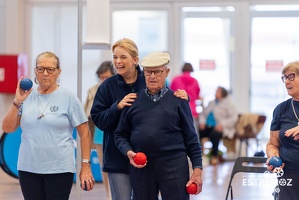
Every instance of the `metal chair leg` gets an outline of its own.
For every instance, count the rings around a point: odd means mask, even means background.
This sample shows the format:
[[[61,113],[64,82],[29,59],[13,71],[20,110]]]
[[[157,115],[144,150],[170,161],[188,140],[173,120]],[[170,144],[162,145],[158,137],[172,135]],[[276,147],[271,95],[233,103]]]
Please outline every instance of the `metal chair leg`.
[[[274,198],[274,200],[279,200],[279,186],[277,185],[274,190],[272,194],[272,195]]]

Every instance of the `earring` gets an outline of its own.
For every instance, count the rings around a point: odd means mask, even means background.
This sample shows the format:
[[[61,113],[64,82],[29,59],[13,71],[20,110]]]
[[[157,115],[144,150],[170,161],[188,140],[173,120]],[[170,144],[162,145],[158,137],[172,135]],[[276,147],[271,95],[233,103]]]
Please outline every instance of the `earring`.
[[[34,79],[34,82],[38,85],[39,85],[39,81],[38,83],[36,76]]]

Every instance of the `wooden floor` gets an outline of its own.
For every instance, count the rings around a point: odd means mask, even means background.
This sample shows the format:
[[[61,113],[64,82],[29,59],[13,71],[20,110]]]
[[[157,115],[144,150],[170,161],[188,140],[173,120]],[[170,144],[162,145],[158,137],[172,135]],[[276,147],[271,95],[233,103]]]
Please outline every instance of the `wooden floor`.
[[[272,192],[273,192],[275,185],[275,177],[265,177],[265,174],[259,174],[237,173],[234,177],[232,184],[234,195],[234,200],[273,200]],[[231,174],[234,162],[224,162],[220,164],[216,165],[210,165],[208,160],[205,156],[204,160],[203,183],[204,181],[203,189],[202,193],[195,196],[191,196],[191,200],[224,200],[226,196],[227,189]],[[0,168],[0,200],[23,200],[18,180],[8,175]],[[71,200],[76,200],[81,198],[83,200],[106,200],[106,196],[103,184],[101,183],[96,183],[94,190],[89,192],[81,191],[78,199],[76,192],[76,185],[74,184],[70,197]]]

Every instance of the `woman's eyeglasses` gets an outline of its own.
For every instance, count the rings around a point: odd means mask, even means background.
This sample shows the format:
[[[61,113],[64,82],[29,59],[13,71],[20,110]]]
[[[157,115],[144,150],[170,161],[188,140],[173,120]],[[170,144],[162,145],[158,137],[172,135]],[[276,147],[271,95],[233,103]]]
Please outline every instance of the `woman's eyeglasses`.
[[[46,70],[48,74],[52,74],[56,71],[54,70],[58,68],[48,67],[36,67],[37,72],[40,73],[44,73],[45,69]]]
[[[284,82],[288,79],[290,81],[294,81],[296,73],[295,75],[295,73],[291,73],[288,75],[283,75],[281,78],[283,83],[286,83]]]

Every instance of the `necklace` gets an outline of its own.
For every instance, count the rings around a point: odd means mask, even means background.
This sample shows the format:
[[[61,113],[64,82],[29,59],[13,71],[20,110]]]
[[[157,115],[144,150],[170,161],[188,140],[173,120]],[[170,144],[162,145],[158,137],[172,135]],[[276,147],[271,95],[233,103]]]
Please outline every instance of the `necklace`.
[[[43,111],[41,113],[40,111],[40,107],[39,94],[38,95],[38,111],[39,115],[38,115],[37,119],[40,119],[44,117],[45,115],[44,114],[46,110],[46,109],[48,106],[51,100],[51,98],[54,92],[52,92],[46,105]]]
[[[138,74],[138,72],[139,71],[135,70],[134,77],[133,76],[133,81],[132,82],[128,82],[126,81],[127,84],[131,86],[136,82]]]
[[[291,105],[292,103],[292,108],[295,116],[298,122],[297,123],[299,127],[299,119],[296,113],[294,106],[293,100],[292,98]]]

